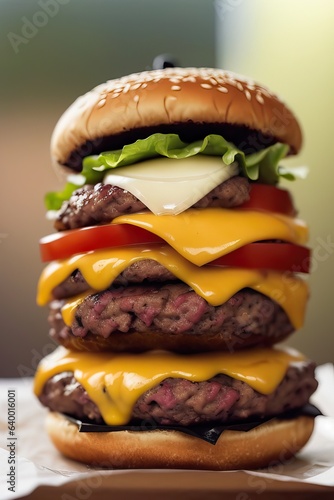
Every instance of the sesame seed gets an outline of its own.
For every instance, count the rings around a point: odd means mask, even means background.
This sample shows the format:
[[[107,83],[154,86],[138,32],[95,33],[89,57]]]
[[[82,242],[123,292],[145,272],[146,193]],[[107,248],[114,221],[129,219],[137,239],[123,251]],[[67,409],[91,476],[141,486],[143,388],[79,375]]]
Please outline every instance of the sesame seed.
[[[264,104],[264,100],[260,93],[257,93],[255,97],[257,101],[261,104]]]
[[[242,84],[239,82],[238,81],[236,85],[239,90],[242,91],[244,90]]]
[[[212,89],[212,85],[204,83],[203,83],[199,85],[201,86],[201,87],[205,89]]]
[[[122,92],[122,91],[124,87],[123,85],[118,85],[120,84],[113,86],[111,90],[114,92]]]
[[[185,77],[181,80],[184,82],[189,82],[187,81],[194,83],[196,83],[196,78],[193,76],[188,76],[190,77]]]
[[[136,90],[140,88],[141,87],[141,83],[139,83],[131,85],[131,90]]]
[[[235,79],[229,77],[225,79],[225,82],[223,79],[221,83],[225,83],[230,85],[236,87],[238,82],[235,81]]]
[[[106,102],[106,99],[105,98],[101,99],[97,104],[97,107],[103,107]]]
[[[245,95],[248,101],[249,100],[250,102],[252,95],[251,97],[251,92],[250,94],[249,90],[246,89],[245,91]]]
[[[273,95],[266,89],[262,87],[261,90],[261,94],[269,98]]]
[[[133,97],[134,102],[138,103],[140,98],[138,94]]]
[[[171,85],[171,90],[176,91],[182,90],[181,89],[181,87],[177,85],[173,85],[172,87]]]
[[[217,90],[223,93],[228,93],[228,89],[226,87],[220,86],[216,88],[218,89]]]

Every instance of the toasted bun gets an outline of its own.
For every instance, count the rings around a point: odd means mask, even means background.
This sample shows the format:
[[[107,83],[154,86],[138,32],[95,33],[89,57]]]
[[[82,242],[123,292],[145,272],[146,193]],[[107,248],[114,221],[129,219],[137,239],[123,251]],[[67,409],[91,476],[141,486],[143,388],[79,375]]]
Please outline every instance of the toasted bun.
[[[51,155],[56,169],[63,173],[73,170],[80,170],[83,157],[96,153],[106,148],[113,149],[154,132],[179,131],[174,127],[205,126],[201,133],[224,133],[228,140],[232,140],[237,132],[228,132],[231,127],[239,131],[237,135],[240,143],[251,131],[259,133],[257,141],[263,142],[257,147],[266,147],[270,142],[279,141],[290,145],[290,153],[297,153],[301,147],[302,137],[299,125],[293,114],[279,98],[267,89],[253,81],[223,70],[206,68],[168,68],[161,70],[147,71],[112,80],[100,85],[76,100],[63,115],[56,126],[51,141]],[[125,136],[131,131],[142,131],[139,135]],[[114,142],[116,136],[123,136],[123,141]],[[240,137],[240,126],[243,132]]]
[[[72,423],[61,414],[50,412],[47,418],[47,430],[54,444],[62,454],[70,458],[90,465],[111,468],[152,468],[226,470],[245,469],[254,469],[268,466],[278,462],[285,462],[295,454],[308,440],[312,433],[314,422],[313,417],[303,416],[287,420],[273,419],[247,432],[224,430],[215,446],[202,440],[177,431],[164,430],[143,431],[139,432],[129,431],[93,433],[79,433],[76,425]]]

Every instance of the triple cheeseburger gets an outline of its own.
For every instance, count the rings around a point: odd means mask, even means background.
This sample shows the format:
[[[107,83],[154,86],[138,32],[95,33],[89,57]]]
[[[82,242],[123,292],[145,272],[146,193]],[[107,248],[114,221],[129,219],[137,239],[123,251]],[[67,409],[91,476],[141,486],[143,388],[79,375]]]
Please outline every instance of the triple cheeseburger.
[[[204,68],[170,68],[134,74],[102,84],[75,101],[61,117],[53,133],[51,148],[53,164],[64,179],[64,190],[46,195],[48,215],[53,218],[57,232],[40,240],[42,259],[49,263],[43,271],[38,284],[38,304],[49,305],[50,335],[60,346],[40,363],[35,378],[35,394],[49,410],[46,427],[56,447],[66,456],[89,464],[115,468],[186,468],[222,470],[260,467],[290,458],[309,440],[314,420],[306,406],[317,385],[314,375],[315,364],[300,353],[277,344],[302,327],[309,293],[305,276],[309,271],[308,226],[299,218],[289,191],[277,187],[281,177],[292,179],[295,175],[280,161],[299,151],[303,137],[295,116],[277,96],[257,83],[223,70]]]

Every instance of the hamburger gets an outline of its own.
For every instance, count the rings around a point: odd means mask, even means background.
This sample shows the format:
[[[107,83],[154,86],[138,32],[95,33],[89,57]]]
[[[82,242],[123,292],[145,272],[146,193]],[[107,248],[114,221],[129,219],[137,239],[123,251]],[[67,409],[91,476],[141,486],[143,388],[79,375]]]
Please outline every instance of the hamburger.
[[[49,334],[60,346],[40,362],[35,379],[35,394],[48,409],[47,430],[56,447],[66,456],[92,465],[116,468],[185,468],[223,470],[261,467],[290,458],[307,442],[313,430],[314,414],[307,405],[317,386],[314,362],[295,350],[277,345],[303,326],[309,292],[305,276],[309,271],[308,225],[298,217],[290,191],[278,187],[280,178],[294,179],[297,173],[281,163],[287,156],[299,153],[303,136],[295,115],[277,95],[253,81],[226,71],[207,68],[169,68],[138,73],[106,82],[76,100],[65,112],[55,127],[51,142],[51,155],[54,167],[64,181],[64,190],[46,195],[47,215],[53,219],[56,232],[40,240],[42,261],[48,262],[39,280],[37,302],[49,306]]]

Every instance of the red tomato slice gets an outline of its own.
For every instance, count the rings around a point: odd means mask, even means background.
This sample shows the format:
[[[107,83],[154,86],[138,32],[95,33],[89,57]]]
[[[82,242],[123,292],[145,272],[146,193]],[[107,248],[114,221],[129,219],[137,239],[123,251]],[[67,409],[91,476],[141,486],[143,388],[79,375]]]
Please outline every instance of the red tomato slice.
[[[150,232],[138,227],[124,224],[114,225],[93,226],[79,229],[60,232],[45,237],[40,240],[41,257],[43,261],[49,261],[67,258],[74,254],[87,252],[98,249],[133,245],[138,244],[165,243],[163,239]],[[307,247],[286,243],[270,243],[263,242],[249,244],[211,262],[210,265],[250,268],[255,269],[272,269],[284,271],[302,272],[309,273],[310,261],[310,251]]]
[[[125,246],[146,243],[162,243],[164,240],[152,233],[136,226],[121,224],[94,226],[60,232],[44,237],[40,240],[40,249],[41,257],[43,262],[67,258],[74,254],[83,253],[94,250],[111,247]]]
[[[311,253],[309,248],[299,245],[288,243],[255,242],[244,246],[230,253],[211,262],[210,265],[217,266],[222,266],[239,267],[253,269],[272,269],[280,271],[289,271],[299,273],[310,273],[310,267]]]
[[[292,198],[289,191],[269,185],[255,183],[251,185],[250,199],[239,207],[237,208],[250,209],[256,209],[280,213],[290,216],[296,216],[296,210],[294,206]]]

